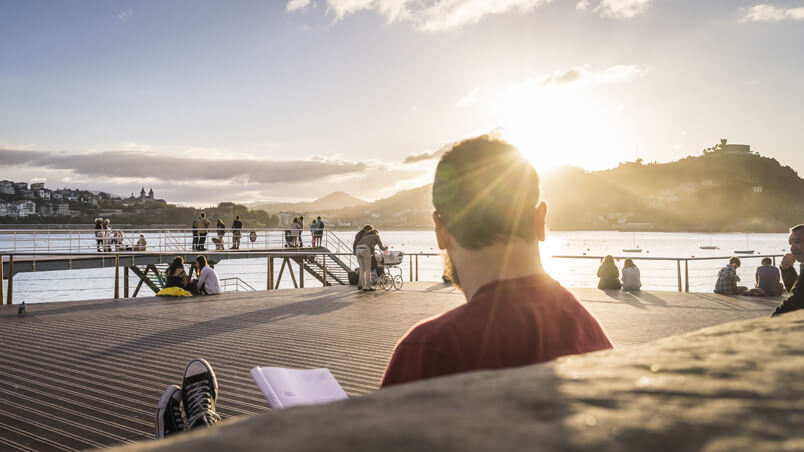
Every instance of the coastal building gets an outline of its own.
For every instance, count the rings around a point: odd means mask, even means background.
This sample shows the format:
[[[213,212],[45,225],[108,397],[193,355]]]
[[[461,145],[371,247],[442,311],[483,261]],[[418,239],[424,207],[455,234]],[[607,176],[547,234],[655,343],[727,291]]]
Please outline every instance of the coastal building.
[[[39,190],[44,189],[44,183],[40,182],[41,183],[33,183],[30,185],[30,189],[34,191],[38,191]]]
[[[29,200],[24,200],[26,201],[21,201],[16,204],[16,217],[23,218],[29,216],[36,215],[36,203]]]
[[[10,216],[10,205],[7,203],[0,203],[0,217],[3,216]]]
[[[720,152],[730,154],[736,154],[747,155],[751,154],[750,145],[740,144],[729,144],[726,138],[722,138],[719,143],[709,148],[704,149],[704,154],[715,152]]]
[[[14,182],[14,185],[15,189],[20,190],[27,190],[28,188],[28,183],[24,182]]]
[[[35,189],[35,192],[37,196],[41,199],[45,199],[47,200],[51,199],[51,191],[43,188],[38,188],[40,189]]]
[[[12,195],[16,193],[13,182],[8,180],[2,180],[4,181],[0,181],[0,193],[4,194],[8,194]]]
[[[69,208],[69,205],[65,203],[59,203],[54,206],[54,213],[57,215],[71,215],[71,212]]]
[[[54,208],[52,204],[40,204],[38,207],[38,214],[42,216],[52,216],[54,212]]]

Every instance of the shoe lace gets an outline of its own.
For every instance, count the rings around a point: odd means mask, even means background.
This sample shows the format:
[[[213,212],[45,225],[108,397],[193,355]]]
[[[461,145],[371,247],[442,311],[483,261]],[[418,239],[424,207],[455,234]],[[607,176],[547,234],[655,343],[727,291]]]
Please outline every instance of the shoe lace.
[[[188,407],[185,407],[185,411],[190,415],[187,421],[188,426],[192,426],[200,419],[207,424],[214,424],[222,419],[212,408],[213,403],[208,381],[200,381],[189,385],[184,390],[186,394]]]

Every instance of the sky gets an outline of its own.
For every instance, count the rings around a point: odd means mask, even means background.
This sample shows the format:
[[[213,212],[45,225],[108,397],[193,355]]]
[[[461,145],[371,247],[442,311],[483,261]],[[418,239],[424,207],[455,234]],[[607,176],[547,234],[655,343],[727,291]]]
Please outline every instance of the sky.
[[[47,188],[71,187],[125,195],[153,187],[157,197],[176,203],[202,207],[225,201],[244,203],[311,200],[339,190],[370,201],[430,182],[439,153],[456,140],[496,132],[519,147],[541,171],[568,164],[595,171],[636,159],[665,162],[700,153],[724,137],[804,171],[804,0],[764,3],[754,0],[235,0],[80,0],[5,0],[0,3],[0,180],[44,181]]]

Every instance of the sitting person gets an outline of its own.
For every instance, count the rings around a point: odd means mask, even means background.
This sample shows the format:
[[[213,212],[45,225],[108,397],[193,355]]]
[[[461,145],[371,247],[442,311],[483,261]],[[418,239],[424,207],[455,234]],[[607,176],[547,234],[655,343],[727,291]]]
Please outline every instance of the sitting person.
[[[183,289],[187,289],[189,284],[189,278],[184,268],[184,259],[180,256],[176,256],[165,272],[166,282],[165,287],[179,287]]]
[[[619,271],[615,263],[612,255],[606,255],[603,260],[597,271],[597,275],[600,279],[598,285],[598,289],[620,289],[621,285],[619,279]]]
[[[745,286],[736,286],[740,279],[736,272],[737,268],[741,267],[741,262],[739,258],[735,257],[731,257],[728,264],[719,271],[718,277],[714,291],[714,293],[728,295],[742,294],[749,289]]]
[[[634,263],[631,258],[625,260],[622,272],[622,289],[628,291],[639,291],[641,287],[640,272],[639,268]]]
[[[784,284],[787,289],[792,295],[781,303],[771,316],[776,316],[782,314],[804,308],[804,282],[802,282],[802,277],[803,273],[801,264],[798,274],[793,266],[796,261],[804,265],[804,224],[800,224],[790,229],[789,243],[790,245],[790,253],[786,254],[782,259],[780,267]]]
[[[146,251],[147,243],[146,239],[144,235],[145,234],[140,234],[136,245],[135,246],[135,251]]]
[[[756,269],[756,288],[762,289],[765,295],[770,296],[780,296],[784,289],[784,287],[781,281],[781,274],[779,268],[772,265],[772,260],[766,257],[762,259],[761,264],[763,264]]]
[[[445,251],[445,265],[450,281],[462,290],[467,303],[417,324],[397,344],[383,376],[382,387],[475,370],[518,367],[552,360],[561,356],[611,349],[612,345],[599,323],[574,294],[548,275],[541,264],[539,242],[545,240],[547,205],[539,200],[539,177],[529,162],[510,144],[487,135],[457,143],[443,155],[437,167],[433,187],[434,220],[438,247]],[[176,428],[190,428],[181,423],[180,403],[189,389],[202,404],[183,402],[186,416],[201,425],[212,423],[217,385],[212,383],[215,373],[196,364],[191,386],[168,388],[160,401],[159,413],[171,418],[156,424]],[[175,432],[156,432],[161,436]]]
[[[189,283],[189,290],[195,295],[203,294],[212,295],[220,294],[220,284],[218,275],[213,268],[209,265],[205,256],[199,254],[196,258],[194,266],[196,271],[199,276],[198,279],[194,280]]]

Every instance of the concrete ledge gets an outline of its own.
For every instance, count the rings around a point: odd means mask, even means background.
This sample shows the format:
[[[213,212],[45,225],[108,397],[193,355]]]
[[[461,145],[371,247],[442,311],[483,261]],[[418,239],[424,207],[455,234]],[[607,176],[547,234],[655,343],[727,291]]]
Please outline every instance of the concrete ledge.
[[[804,310],[774,319],[760,319],[730,323],[628,349],[565,358],[546,364],[495,372],[478,372],[394,387],[363,397],[324,406],[297,408],[245,418],[209,430],[178,436],[173,440],[138,444],[125,450],[215,451],[219,450],[344,451],[447,451],[488,450],[609,451],[688,450],[717,451],[750,450],[755,451],[804,450]]]

